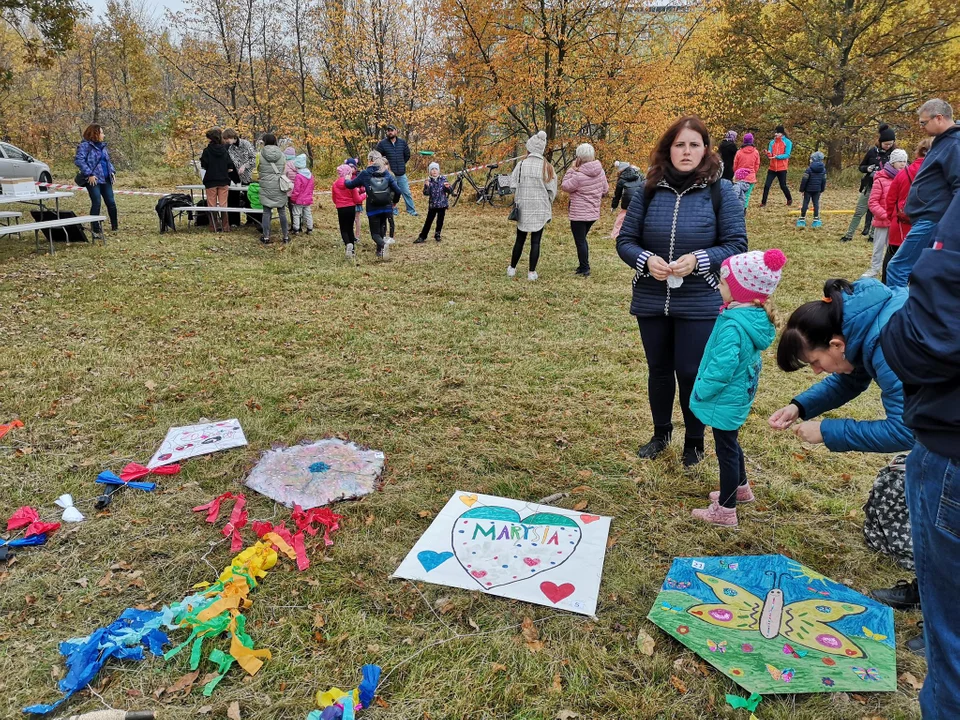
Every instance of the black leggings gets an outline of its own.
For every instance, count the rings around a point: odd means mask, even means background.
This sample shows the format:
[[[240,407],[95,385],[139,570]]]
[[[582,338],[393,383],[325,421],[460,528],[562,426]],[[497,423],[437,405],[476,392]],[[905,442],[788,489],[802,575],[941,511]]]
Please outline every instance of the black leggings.
[[[543,232],[542,228],[530,234],[530,244],[529,271],[535,272],[539,259],[540,251],[540,245]],[[512,255],[511,263],[511,267],[516,268],[520,260],[527,236],[527,232],[518,229]]]
[[[715,319],[703,320],[680,319],[667,316],[637,317],[648,368],[648,394],[656,435],[665,435],[673,431],[672,418],[676,388],[679,383],[680,404],[684,419],[686,438],[703,441],[704,425],[690,410],[689,402],[704,350],[715,323]]]
[[[792,196],[789,188],[787,184],[787,170],[776,171],[772,171],[768,169],[765,181],[761,204],[766,204],[770,189],[775,179],[779,180],[779,186],[787,200],[788,204],[792,203]]]
[[[814,213],[814,218],[819,220],[820,212],[820,192],[811,193],[804,191],[800,217],[804,219],[809,205],[812,202]]]
[[[390,214],[384,215],[385,221],[385,226],[388,225],[389,227],[389,232],[388,234],[390,238],[395,238],[395,221],[394,216],[391,212]]]
[[[385,213],[380,215],[368,216],[368,221],[371,237],[375,243],[378,251],[380,251],[384,248],[385,244],[384,238],[386,233],[387,221],[388,216]]]
[[[421,238],[426,239],[430,231],[432,225],[435,217],[437,222],[436,231],[436,236],[440,236],[444,222],[445,216],[446,208],[438,208],[430,207],[424,224],[419,236]]]
[[[354,233],[354,226],[356,214],[355,206],[352,205],[347,207],[337,208],[338,221],[340,233],[345,246],[351,243],[355,245],[359,242]]]
[[[713,432],[719,465],[720,485],[719,504],[726,508],[735,508],[737,504],[737,487],[747,485],[748,481],[746,476],[745,461],[742,449],[738,441],[738,430],[726,431],[714,428]]]
[[[570,224],[576,247],[579,263],[578,270],[589,270],[589,249],[587,241],[587,235],[595,221],[572,221],[571,219]]]
[[[887,283],[887,267],[890,261],[896,254],[900,246],[893,246],[888,243],[882,263],[882,271],[881,276],[882,282],[885,286]]]

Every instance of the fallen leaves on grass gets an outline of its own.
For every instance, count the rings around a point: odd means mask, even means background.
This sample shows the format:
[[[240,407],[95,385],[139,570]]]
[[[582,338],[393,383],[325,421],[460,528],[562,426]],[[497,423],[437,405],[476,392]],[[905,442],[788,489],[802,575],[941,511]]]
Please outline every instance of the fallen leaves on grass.
[[[900,682],[912,688],[913,690],[918,691],[922,689],[923,685],[923,680],[918,679],[916,676],[909,672],[904,672],[899,677]]]
[[[675,675],[671,675],[670,681],[676,690],[682,694],[686,694],[688,692],[686,684],[679,678]]]
[[[499,663],[491,663],[491,672],[496,673],[501,672],[505,672],[508,670],[507,666]]]
[[[642,629],[637,630],[637,644],[641,653],[646,656],[652,656],[655,648],[655,639]]]
[[[531,652],[538,652],[542,650],[544,646],[543,642],[539,640],[539,632],[530,617],[525,617],[522,623],[522,635],[527,646]]]
[[[578,713],[567,709],[563,709],[556,714],[555,720],[576,720],[580,717]]]
[[[88,584],[88,578],[86,577],[81,577],[81,578],[74,580],[74,583],[78,585],[82,588],[86,588]]]
[[[171,696],[181,693],[185,696],[189,693],[200,674],[199,669],[179,677],[171,686],[156,691],[162,695]]]
[[[561,676],[559,672],[554,674],[549,692],[553,693],[558,694],[562,692],[562,683]]]
[[[227,716],[229,720],[242,720],[240,712],[240,707],[238,701],[234,701],[229,704],[227,711]]]
[[[456,607],[452,600],[448,597],[442,597],[434,602],[434,608],[443,615],[447,614],[456,609]]]
[[[577,511],[581,511],[586,509],[588,505],[588,500],[584,500],[577,503],[573,506],[573,510]]]

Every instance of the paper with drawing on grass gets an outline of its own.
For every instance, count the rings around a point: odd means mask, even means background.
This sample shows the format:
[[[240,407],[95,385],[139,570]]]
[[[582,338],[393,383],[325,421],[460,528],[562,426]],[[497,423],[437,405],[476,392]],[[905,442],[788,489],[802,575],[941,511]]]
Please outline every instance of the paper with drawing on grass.
[[[163,442],[146,467],[152,469],[160,466],[179,462],[189,458],[247,445],[245,436],[237,418],[224,421],[206,423],[188,426],[170,428]]]
[[[384,467],[385,457],[383,452],[364,448],[354,443],[333,438],[267,451],[250,473],[245,483],[248,487],[291,508],[298,504],[305,510],[342,500],[358,498],[373,492],[379,483]]]
[[[493,496],[457,491],[453,495],[394,573],[397,577],[472,590],[589,615],[595,614],[611,518],[592,514]]]
[[[767,694],[786,693],[897,691],[893,610],[782,555],[676,558],[647,618],[751,693]]]

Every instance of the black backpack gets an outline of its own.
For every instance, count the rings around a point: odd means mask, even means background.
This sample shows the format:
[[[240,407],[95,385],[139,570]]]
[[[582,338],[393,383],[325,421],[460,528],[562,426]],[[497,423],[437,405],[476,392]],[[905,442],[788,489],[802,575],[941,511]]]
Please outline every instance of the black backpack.
[[[174,209],[181,207],[187,207],[193,205],[189,195],[181,193],[176,193],[163,196],[158,202],[155,208],[159,219],[160,227],[160,234],[164,233],[168,230],[176,230],[174,218]]]
[[[863,531],[867,545],[877,551],[890,556],[898,565],[907,570],[914,571],[913,547],[909,514],[905,494],[905,467],[906,455],[898,455],[888,465],[879,471],[867,501],[864,506],[865,516]]]
[[[385,173],[382,177],[370,176],[370,185],[367,194],[368,205],[375,207],[384,207],[392,204],[393,194],[390,187],[390,176]]]

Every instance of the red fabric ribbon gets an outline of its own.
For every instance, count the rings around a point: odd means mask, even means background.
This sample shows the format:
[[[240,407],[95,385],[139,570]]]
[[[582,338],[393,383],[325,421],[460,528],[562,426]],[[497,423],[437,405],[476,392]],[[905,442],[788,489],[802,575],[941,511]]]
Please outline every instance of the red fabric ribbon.
[[[4,437],[10,430],[20,427],[24,427],[23,421],[22,423],[18,418],[7,423],[0,425],[0,438]]]
[[[298,530],[304,531],[315,537],[320,527],[314,527],[315,524],[324,526],[324,542],[326,546],[334,545],[329,533],[339,530],[339,522],[344,516],[332,512],[329,508],[314,508],[304,511],[299,505],[295,505],[292,515],[292,519]]]
[[[131,462],[123,468],[119,475],[120,479],[124,482],[128,482],[140,479],[150,474],[163,475],[174,475],[179,473],[181,468],[179,464],[166,465],[151,469],[137,463]]]
[[[45,533],[52,533],[61,527],[60,523],[45,523],[40,521],[39,512],[34,508],[27,506],[23,506],[14,512],[7,522],[7,531],[15,530],[26,527],[24,537],[29,537]]]
[[[248,523],[248,512],[244,509],[246,502],[245,496],[241,493],[235,495],[230,492],[226,492],[204,505],[193,507],[193,512],[208,511],[206,519],[207,523],[215,523],[218,519],[221,503],[226,500],[235,499],[234,506],[229,519],[222,530],[222,534],[227,537],[232,535],[231,550],[237,552],[242,548],[243,542],[240,531]]]

